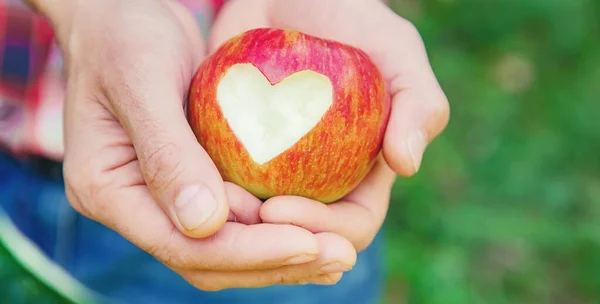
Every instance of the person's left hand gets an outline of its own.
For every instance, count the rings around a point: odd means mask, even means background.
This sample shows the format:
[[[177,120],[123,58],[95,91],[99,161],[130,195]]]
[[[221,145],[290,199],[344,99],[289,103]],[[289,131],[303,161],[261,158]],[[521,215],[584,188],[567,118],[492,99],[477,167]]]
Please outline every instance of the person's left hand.
[[[260,215],[263,222],[293,224],[315,232],[334,232],[351,241],[358,253],[368,247],[384,222],[390,199],[390,192],[396,175],[411,176],[418,171],[426,147],[447,125],[449,118],[449,106],[445,95],[440,87],[430,66],[421,37],[413,25],[400,17],[379,0],[239,0],[230,2],[224,7],[214,25],[209,45],[209,52],[213,52],[222,42],[246,30],[261,27],[270,27],[292,29],[323,38],[336,40],[356,47],[365,51],[379,68],[387,83],[392,99],[392,110],[383,145],[383,152],[372,170],[357,188],[340,201],[328,205],[305,198],[294,196],[281,196],[268,199],[261,208]]]

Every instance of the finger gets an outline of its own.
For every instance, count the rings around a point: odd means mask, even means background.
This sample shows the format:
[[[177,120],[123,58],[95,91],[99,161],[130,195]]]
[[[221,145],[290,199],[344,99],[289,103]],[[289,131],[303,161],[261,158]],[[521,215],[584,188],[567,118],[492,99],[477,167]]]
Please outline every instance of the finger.
[[[139,170],[139,163],[136,159],[134,148],[127,144],[127,136],[113,131],[106,134],[114,141],[122,143],[110,146],[115,157],[110,162],[108,166],[111,168],[119,168],[116,172],[120,173],[127,172],[127,174],[115,174],[115,172],[106,172],[103,179],[111,181],[114,186],[125,187],[135,186],[144,184],[143,176]],[[225,185],[226,193],[230,207],[230,211],[228,221],[242,223],[247,225],[260,223],[259,211],[262,204],[260,200],[242,188],[232,183],[226,182]],[[109,124],[110,127],[119,128],[118,124],[112,126]]]
[[[201,271],[193,272],[185,272],[184,277],[193,285],[202,290],[214,291],[231,288],[256,288],[269,286],[279,284],[299,284],[308,283],[333,284],[341,279],[341,273],[345,272],[351,269],[356,262],[356,253],[353,247],[347,240],[340,236],[333,233],[320,233],[316,235],[319,240],[319,245],[321,249],[321,255],[317,260],[301,265],[286,266],[274,269],[266,270],[227,272]]]
[[[206,55],[206,49],[203,37],[195,17],[188,8],[183,5],[180,1],[172,0],[166,2],[168,6],[177,17],[181,24],[193,51],[193,59],[192,68],[197,69],[203,59]]]
[[[216,19],[211,28],[211,34],[209,39],[208,48],[209,53],[213,52],[225,41],[243,32],[251,29],[270,26],[267,13],[267,7],[273,0],[246,0],[244,1],[229,1],[222,7]]]
[[[282,0],[274,2],[269,17],[277,27],[290,28],[325,38],[334,39],[357,47],[365,51],[380,69],[384,77],[389,83],[389,89],[392,96],[392,112],[384,140],[383,151],[385,159],[396,173],[406,176],[416,173],[419,169],[426,146],[446,127],[449,117],[449,108],[447,100],[430,66],[422,39],[414,26],[398,16],[384,4],[378,1],[347,1],[341,2],[333,0]]]
[[[192,239],[180,234],[164,215],[160,207],[153,203],[152,198],[144,186],[135,187],[102,192],[99,198],[104,202],[112,202],[112,204],[104,204],[104,208],[97,213],[96,217],[102,220],[108,226],[118,231],[141,248],[147,251],[168,265],[183,269],[245,270],[249,269],[268,269],[282,266],[308,262],[317,259],[319,252],[319,245],[315,236],[305,229],[289,225],[260,224],[254,225],[246,225],[239,223],[227,223],[218,231],[210,237],[202,239]]]
[[[259,212],[262,202],[257,198],[239,186],[232,183],[226,182],[225,187],[230,207],[229,221],[242,223],[248,225],[261,223],[261,220],[259,216]]]
[[[184,269],[207,269],[224,271],[277,268],[286,265],[303,264],[317,259],[319,252],[319,244],[317,238],[307,230],[289,225],[260,224],[247,226],[239,223],[228,223],[217,233],[208,238],[200,239],[189,238],[179,232],[150,194],[141,177],[139,164],[135,159],[133,148],[127,145],[126,136],[123,131],[98,104],[85,106],[81,103],[66,107],[65,122],[65,187],[69,201],[77,211],[117,232],[138,247],[148,252],[167,265]],[[240,198],[239,193],[231,196],[235,202]]]
[[[105,82],[106,93],[115,114],[127,132],[133,143],[144,179],[150,191],[179,230],[188,236],[198,238],[212,235],[227,220],[229,209],[222,178],[208,155],[197,141],[186,119],[183,107],[186,83],[191,79],[191,73],[180,77],[179,62],[166,51],[159,48],[152,53],[140,54],[138,59],[128,63],[130,69],[111,67],[121,73],[111,74]]]
[[[383,224],[389,203],[391,188],[394,180],[395,174],[380,157],[373,169],[361,184],[352,192],[342,200],[333,204],[323,204],[303,197],[287,196],[275,197],[265,202],[260,211],[260,216],[265,223],[291,224],[302,227],[316,233],[324,231],[334,232],[348,239],[359,252],[367,248],[370,244]]]
[[[338,273],[308,276],[309,277],[297,276],[293,274],[287,274],[282,270],[268,270],[249,273],[248,272],[236,273],[221,272],[215,273],[200,272],[185,276],[184,277],[190,284],[199,289],[205,291],[219,291],[234,288],[259,288],[277,285],[304,285],[308,284],[325,285],[334,285],[341,280],[343,273]]]
[[[319,245],[315,236],[307,230],[290,225],[263,224],[249,225],[238,223],[225,223],[220,230],[210,237],[202,239],[189,238],[179,233],[157,205],[152,203],[152,197],[142,185],[126,189],[113,189],[101,192],[96,203],[103,206],[92,213],[92,217],[118,232],[137,246],[151,254],[167,265],[181,269],[205,269],[229,271],[253,269],[269,269],[289,265],[301,264],[315,260],[319,254]]]
[[[308,282],[317,285],[334,285],[338,283],[342,278],[344,273],[340,272],[341,273],[336,273],[320,275],[316,277],[309,279]]]

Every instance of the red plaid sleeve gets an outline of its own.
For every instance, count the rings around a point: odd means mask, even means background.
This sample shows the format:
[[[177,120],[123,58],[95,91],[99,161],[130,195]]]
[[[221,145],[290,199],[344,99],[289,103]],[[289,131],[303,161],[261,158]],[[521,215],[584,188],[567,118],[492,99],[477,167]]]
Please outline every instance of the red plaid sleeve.
[[[215,14],[219,12],[219,10],[220,10],[227,0],[212,0],[212,2],[214,9]]]
[[[53,32],[49,23],[44,17],[34,12],[20,0],[0,0],[0,148],[8,149],[15,153],[36,154],[58,159],[62,157],[62,105],[64,94],[64,82],[62,78],[62,57],[54,42]],[[214,17],[227,0],[178,0],[183,4],[195,15],[202,33],[207,36]]]
[[[40,92],[39,86],[41,73],[44,69],[53,40],[52,28],[45,18],[35,13],[19,1],[11,0],[0,0],[0,145],[9,147],[13,150],[20,150],[24,144],[24,140],[27,136],[27,126],[25,122],[37,106],[38,96]]]
[[[19,5],[12,1],[0,0],[0,90],[5,94],[20,96],[26,95],[29,88],[39,76],[45,64],[49,50],[53,40],[53,33],[50,25],[45,18],[33,12],[25,6]]]

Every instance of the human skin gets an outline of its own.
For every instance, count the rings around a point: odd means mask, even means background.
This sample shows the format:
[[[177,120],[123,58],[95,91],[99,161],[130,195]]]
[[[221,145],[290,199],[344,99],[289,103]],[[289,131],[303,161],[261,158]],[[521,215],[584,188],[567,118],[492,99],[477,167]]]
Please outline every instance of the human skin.
[[[205,44],[191,15],[173,0],[31,0],[30,4],[51,20],[66,61],[67,85],[65,108],[65,141],[64,170],[67,196],[75,210],[112,229],[171,268],[196,287],[203,290],[305,283],[334,284],[355,264],[357,253],[367,247],[384,220],[389,200],[389,191],[396,174],[411,175],[417,172],[425,146],[446,126],[448,111],[447,102],[429,67],[421,41],[413,27],[376,1],[336,1],[308,0],[289,1],[241,0],[230,2],[214,27],[210,48],[240,31],[261,24],[290,27],[326,38],[333,38],[357,46],[370,54],[390,84],[393,100],[392,114],[383,145],[383,156],[360,186],[342,201],[327,206],[297,197],[276,197],[263,204],[240,187],[223,181],[214,165],[195,138],[185,118],[183,105],[193,73],[206,54]],[[363,11],[373,16],[356,18]],[[244,8],[249,14],[240,14]]]
[[[116,0],[40,0],[32,4],[51,20],[66,62],[65,138],[64,169],[66,193],[71,204],[78,212],[114,230],[143,250],[147,251],[199,289],[210,291],[236,287],[259,287],[277,284],[295,284],[302,283],[333,284],[356,262],[356,254],[350,242],[338,235],[329,232],[315,233],[293,225],[261,223],[258,212],[261,202],[238,186],[223,182],[212,162],[195,138],[185,117],[183,105],[192,75],[205,55],[205,45],[193,16],[175,1],[155,0],[126,1]]]
[[[216,50],[220,44],[236,34],[253,28],[272,27],[296,30],[312,35],[345,43],[364,50],[380,70],[390,90],[392,101],[392,110],[383,143],[383,153],[369,174],[356,189],[340,201],[327,205],[298,196],[280,196],[269,199],[260,207],[260,216],[263,222],[293,224],[314,232],[329,231],[342,236],[351,241],[358,253],[368,247],[383,224],[389,205],[391,187],[397,175],[406,177],[414,175],[419,169],[426,146],[443,131],[449,121],[449,107],[448,102],[430,66],[422,39],[413,25],[390,10],[384,2],[379,0],[236,0],[226,5],[215,22],[209,44],[209,52]]]

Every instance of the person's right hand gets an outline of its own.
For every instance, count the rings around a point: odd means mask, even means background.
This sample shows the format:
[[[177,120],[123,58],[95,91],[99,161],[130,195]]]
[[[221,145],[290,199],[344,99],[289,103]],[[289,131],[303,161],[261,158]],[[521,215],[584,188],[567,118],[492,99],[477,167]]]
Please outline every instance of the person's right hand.
[[[175,2],[163,0],[125,1],[117,0],[38,0],[38,8],[51,19],[66,60],[67,74],[64,169],[67,195],[73,207],[86,216],[112,229],[174,270],[196,287],[203,290],[305,283],[330,284],[337,282],[344,271],[350,269],[356,261],[356,253],[351,244],[341,236],[331,233],[312,233],[302,228],[285,224],[262,224],[258,215],[261,202],[238,186],[224,182],[210,159],[196,139],[187,122],[183,106],[190,81],[205,52],[201,35],[193,18],[186,9]]]

